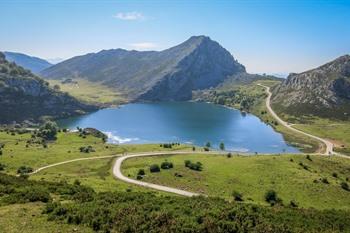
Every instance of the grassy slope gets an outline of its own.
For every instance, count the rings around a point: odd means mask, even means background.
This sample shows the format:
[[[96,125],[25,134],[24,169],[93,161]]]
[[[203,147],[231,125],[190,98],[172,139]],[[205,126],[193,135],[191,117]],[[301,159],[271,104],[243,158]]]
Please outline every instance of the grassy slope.
[[[347,177],[350,179],[350,160],[334,157],[311,156],[312,161],[307,160],[305,155],[264,156],[254,156],[250,157],[234,156],[231,159],[221,155],[178,155],[176,156],[139,158],[128,159],[123,166],[123,173],[135,178],[139,168],[145,169],[146,173],[144,180],[149,182],[167,185],[214,196],[223,197],[228,199],[232,199],[232,192],[235,191],[241,192],[246,201],[261,204],[265,204],[264,199],[264,195],[267,190],[272,189],[276,190],[287,205],[291,200],[295,200],[302,207],[312,207],[322,209],[328,208],[345,209],[350,209],[350,192],[343,190],[340,186],[340,182],[344,181]],[[156,163],[159,164],[166,159],[174,163],[174,168],[169,170],[163,170],[159,173],[149,173],[149,166]],[[200,172],[194,171],[189,169],[184,166],[184,161],[188,159],[194,162],[200,161],[203,164],[204,170]],[[299,161],[307,165],[310,170],[306,170],[299,165]],[[320,181],[321,178],[327,178],[330,184],[325,184]],[[183,174],[181,178],[173,176],[176,173]],[[332,176],[332,172],[337,172],[338,178]],[[314,184],[314,180],[319,181]],[[293,162],[289,161],[292,157]]]
[[[73,80],[79,83],[70,83],[62,84],[60,80],[47,80],[51,86],[59,85],[62,91],[67,92],[73,96],[83,101],[96,104],[114,105],[118,105],[126,101],[122,96],[122,95],[112,88],[106,86],[99,83],[94,82],[90,82],[86,80],[80,79]]]
[[[0,142],[6,144],[3,150],[3,154],[0,158],[0,163],[6,164],[6,172],[10,174],[15,174],[19,166],[24,165],[29,166],[35,169],[40,167],[59,162],[79,158],[113,155],[119,154],[125,152],[135,152],[154,151],[165,150],[157,144],[131,145],[114,145],[104,144],[101,139],[92,136],[88,136],[85,138],[79,137],[77,133],[59,133],[56,141],[48,144],[48,148],[45,148],[41,145],[32,145],[26,148],[26,141],[30,138],[30,134],[17,135],[13,136],[4,132],[0,132]],[[97,151],[90,153],[81,153],[78,149],[82,146],[87,146],[90,145]],[[191,147],[184,145],[173,148],[176,149],[190,149]]]
[[[47,216],[41,214],[45,205],[42,203],[27,203],[25,204],[16,204],[4,206],[0,206],[0,226],[1,232],[14,233],[22,232],[31,233],[44,233],[51,232],[49,233],[64,232],[72,232],[83,233],[94,232],[90,229],[80,225],[81,226],[68,225],[61,222],[53,221],[47,221]]]
[[[306,123],[302,123],[296,124],[293,127],[297,128],[306,132],[331,140],[335,146],[335,150],[344,154],[350,155],[350,121],[340,121],[321,118],[313,118]]]

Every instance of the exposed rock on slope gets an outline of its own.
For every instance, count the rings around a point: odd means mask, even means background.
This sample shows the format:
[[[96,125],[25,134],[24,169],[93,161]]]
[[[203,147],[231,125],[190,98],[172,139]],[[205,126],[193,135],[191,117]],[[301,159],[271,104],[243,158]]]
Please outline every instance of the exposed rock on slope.
[[[15,121],[19,122],[28,119],[32,119],[36,120],[42,116],[63,117],[85,113],[86,112],[95,110],[96,107],[81,103],[72,97],[64,93],[55,90],[49,87],[48,83],[32,74],[31,72],[22,68],[13,63],[8,62],[3,54],[0,53],[0,117],[0,123],[9,123]]]
[[[329,117],[342,119],[346,119],[350,117],[350,55],[345,55],[331,62],[312,70],[297,74],[290,74],[287,79],[273,90],[272,102],[276,110],[277,109],[281,112],[285,112],[292,115],[315,115],[325,117]]]
[[[17,65],[21,66],[26,69],[28,69],[32,72],[36,74],[37,74],[41,71],[53,65],[43,59],[26,55],[26,54],[10,52],[4,52],[6,59],[11,62],[15,62]]]
[[[192,90],[209,88],[217,85],[223,81],[227,77],[239,73],[245,72],[245,68],[234,59],[231,54],[216,42],[205,36],[195,36],[179,45],[160,52],[154,51],[138,52],[140,51],[128,51],[120,49],[103,51],[73,58],[46,69],[41,73],[43,77],[55,79],[70,78],[83,78],[92,81],[101,82],[106,85],[114,87],[119,91],[127,96],[130,100],[189,100],[192,96]]]

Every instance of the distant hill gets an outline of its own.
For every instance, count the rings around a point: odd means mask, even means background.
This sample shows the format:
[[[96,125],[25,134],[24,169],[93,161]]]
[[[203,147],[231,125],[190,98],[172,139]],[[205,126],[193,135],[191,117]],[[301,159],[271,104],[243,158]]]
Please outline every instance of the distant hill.
[[[4,52],[6,59],[11,62],[15,62],[17,65],[21,66],[26,69],[28,69],[32,72],[36,74],[37,74],[41,71],[51,66],[52,66],[52,64],[45,60],[40,58],[29,56],[25,54],[20,53],[8,52]]]
[[[294,116],[307,115],[314,115],[326,117],[345,119],[350,118],[350,55],[346,55],[340,57],[333,61],[319,67],[315,69],[298,74],[290,74],[287,79],[273,89],[272,104],[278,111],[287,113]]]
[[[236,74],[245,73],[245,67],[237,62],[230,53],[216,42],[205,36],[194,36],[181,44],[163,51],[129,51],[121,49],[104,50],[97,53],[92,53],[72,58],[46,69],[40,73],[43,77],[52,79],[81,78],[96,82],[113,87],[120,92],[125,94],[131,100],[189,100],[192,96],[192,90],[204,89],[216,86],[224,81],[228,77]]]
[[[81,114],[91,111],[96,110],[96,107],[85,104],[78,101],[74,98],[65,93],[63,93],[50,87],[47,82],[31,73],[30,71],[18,66],[14,63],[6,61],[4,54],[0,53],[0,118],[0,123],[10,123],[14,121],[19,122],[30,119],[37,120],[43,116],[50,116],[55,118],[62,117],[66,117],[74,115]]]

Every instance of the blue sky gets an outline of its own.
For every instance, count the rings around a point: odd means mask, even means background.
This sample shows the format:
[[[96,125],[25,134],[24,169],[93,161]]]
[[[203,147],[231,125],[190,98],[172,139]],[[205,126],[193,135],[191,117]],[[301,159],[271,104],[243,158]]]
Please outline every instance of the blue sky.
[[[1,29],[0,46],[1,51],[15,51],[37,56],[48,59],[57,58],[68,58],[90,52],[96,52],[103,49],[120,48],[144,50],[161,50],[179,44],[193,35],[206,35],[217,41],[228,50],[252,73],[279,73],[300,72],[315,67],[342,55],[350,53],[350,1],[313,1],[291,0],[279,1],[275,0],[235,1],[199,1],[154,1],[82,0],[0,0]]]

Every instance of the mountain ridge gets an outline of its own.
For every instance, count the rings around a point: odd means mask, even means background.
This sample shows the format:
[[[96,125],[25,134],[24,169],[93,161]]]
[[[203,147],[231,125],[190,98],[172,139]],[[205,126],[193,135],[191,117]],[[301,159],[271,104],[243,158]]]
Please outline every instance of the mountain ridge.
[[[272,102],[276,109],[280,109],[281,112],[285,112],[292,115],[314,115],[333,118],[348,119],[350,115],[350,55],[346,54],[337,58],[334,60],[318,67],[298,74],[292,73],[280,84],[273,89]]]
[[[84,78],[96,82],[101,82],[106,85],[114,87],[119,91],[126,94],[130,100],[144,100],[148,101],[163,100],[190,100],[192,90],[208,88],[219,84],[227,77],[237,73],[245,73],[246,71],[244,66],[238,63],[231,54],[218,43],[205,36],[193,36],[184,42],[178,45],[162,51],[140,51],[119,49],[103,50],[97,53],[91,53],[72,58],[51,67],[41,72],[41,75],[46,78],[56,79],[73,78]]]
[[[22,67],[28,69],[35,74],[37,74],[41,71],[51,66],[52,66],[52,64],[45,60],[41,58],[36,57],[21,53],[4,51],[3,53],[8,61],[13,62]]]

